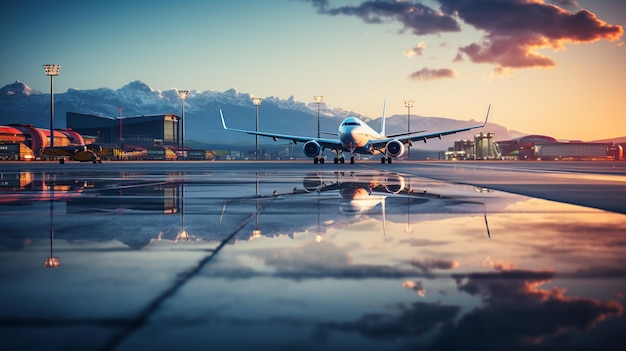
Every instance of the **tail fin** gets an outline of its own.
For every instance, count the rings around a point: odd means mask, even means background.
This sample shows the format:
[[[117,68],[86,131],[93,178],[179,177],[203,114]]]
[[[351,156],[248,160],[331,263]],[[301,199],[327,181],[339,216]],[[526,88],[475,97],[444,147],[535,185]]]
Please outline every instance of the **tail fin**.
[[[380,132],[381,136],[385,136],[386,134],[386,129],[385,124],[386,126],[385,120],[386,104],[386,100],[385,98],[384,103],[382,117],[381,127],[381,131]]]

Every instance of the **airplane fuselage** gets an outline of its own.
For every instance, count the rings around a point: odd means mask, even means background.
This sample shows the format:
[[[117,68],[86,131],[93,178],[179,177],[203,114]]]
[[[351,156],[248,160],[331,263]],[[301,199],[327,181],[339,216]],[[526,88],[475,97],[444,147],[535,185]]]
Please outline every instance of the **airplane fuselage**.
[[[381,139],[383,137],[363,121],[355,117],[348,117],[342,121],[338,129],[338,137],[343,147],[350,152],[363,153],[378,153],[379,151],[371,147],[371,140]]]

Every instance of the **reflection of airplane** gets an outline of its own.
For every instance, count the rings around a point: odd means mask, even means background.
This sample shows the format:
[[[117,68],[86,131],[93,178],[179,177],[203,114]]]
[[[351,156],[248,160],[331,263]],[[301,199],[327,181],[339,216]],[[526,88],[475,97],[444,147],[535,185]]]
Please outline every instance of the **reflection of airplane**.
[[[74,146],[62,146],[48,147],[44,149],[43,154],[50,157],[60,157],[59,161],[62,165],[65,161],[65,158],[70,158],[76,161],[82,162],[86,162],[101,163],[102,161],[100,157],[92,149],[85,145],[78,145]]]
[[[383,111],[382,127],[380,133],[374,130],[359,118],[349,117],[343,120],[338,129],[338,139],[315,138],[282,134],[227,128],[222,111],[220,113],[224,129],[228,130],[273,138],[274,140],[281,139],[290,140],[294,143],[300,142],[304,143],[304,152],[307,157],[314,157],[314,163],[324,163],[324,159],[321,155],[326,147],[336,153],[334,163],[344,162],[344,157],[338,158],[345,150],[351,154],[350,162],[355,163],[355,154],[382,154],[381,163],[391,163],[393,158],[402,156],[405,150],[405,144],[412,145],[412,142],[421,140],[425,142],[429,139],[483,127],[486,125],[490,107],[489,107],[485,121],[482,125],[468,127],[425,134],[417,134],[425,131],[408,132],[389,135],[385,135],[385,116]]]
[[[325,192],[338,190],[342,200],[339,206],[340,212],[346,214],[357,214],[366,212],[374,208],[381,203],[384,209],[386,198],[391,195],[410,194],[410,189],[406,187],[405,180],[401,175],[393,174],[376,175],[365,177],[361,177],[353,179],[340,180],[338,176],[335,181],[327,184],[321,176],[317,175],[312,175],[308,176],[303,179],[303,185],[306,192]]]
[[[312,205],[317,204],[318,222],[320,215],[320,205],[329,204],[337,206],[339,213],[350,216],[378,214],[382,215],[383,231],[389,213],[396,216],[406,211],[408,216],[413,210],[419,213],[445,213],[456,214],[475,213],[477,205],[484,212],[487,234],[490,238],[484,203],[465,198],[455,198],[422,190],[418,191],[412,188],[411,182],[401,175],[393,173],[383,173],[351,175],[340,172],[334,172],[333,176],[325,176],[321,174],[310,174],[302,179],[303,187],[282,193],[275,190],[271,195],[262,195],[258,193],[253,197],[245,197],[237,199],[232,199],[224,203],[220,218],[220,224],[224,217],[227,205],[233,203],[244,203],[253,200],[266,200],[265,205],[272,203],[267,210],[274,213],[288,213],[294,216],[312,213]],[[305,196],[299,201],[271,201],[278,198],[291,198],[299,195]],[[306,197],[317,193],[327,195],[323,196]],[[257,216],[260,211],[257,203]],[[331,210],[331,214],[338,211]]]

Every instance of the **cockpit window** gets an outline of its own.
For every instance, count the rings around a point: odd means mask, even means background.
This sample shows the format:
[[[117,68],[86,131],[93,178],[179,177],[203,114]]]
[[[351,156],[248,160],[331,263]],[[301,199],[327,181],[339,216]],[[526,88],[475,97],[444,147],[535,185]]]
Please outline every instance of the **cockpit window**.
[[[344,121],[343,126],[350,126],[348,125],[355,126],[360,126],[360,123],[356,122],[345,122]]]

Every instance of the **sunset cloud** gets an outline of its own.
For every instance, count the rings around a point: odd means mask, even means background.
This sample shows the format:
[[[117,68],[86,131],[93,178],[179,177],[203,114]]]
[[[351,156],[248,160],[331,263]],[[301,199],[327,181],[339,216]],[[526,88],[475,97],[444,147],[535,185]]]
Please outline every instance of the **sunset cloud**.
[[[425,48],[426,48],[426,44],[423,41],[419,43],[414,47],[403,52],[403,55],[407,57],[422,56]]]
[[[550,67],[556,65],[550,57],[541,54],[536,51],[543,48],[563,49],[565,43],[587,43],[603,40],[616,41],[623,35],[622,26],[611,25],[597,18],[595,14],[585,10],[572,13],[552,4],[547,4],[540,0],[439,0],[445,13],[456,16],[466,23],[485,31],[485,35],[481,43],[472,43],[458,50],[476,63],[490,63],[509,68]]]
[[[497,65],[495,72],[504,72],[512,69],[555,66],[554,59],[537,51],[546,48],[556,50],[564,49],[566,44],[592,43],[601,40],[616,41],[622,37],[624,30],[622,26],[608,24],[586,9],[571,12],[563,8],[574,8],[578,6],[577,2],[572,0],[554,0],[548,3],[541,0],[435,0],[441,6],[437,9],[427,6],[418,1],[373,0],[364,1],[358,5],[332,7],[328,0],[309,0],[319,13],[333,16],[342,15],[359,17],[367,23],[386,23],[399,22],[402,26],[401,32],[409,31],[416,36],[460,31],[460,21],[485,32],[482,40],[462,46],[458,49],[459,54],[465,56],[474,63],[485,63]],[[451,70],[434,70],[424,69],[411,75],[411,79],[424,80],[454,76]],[[413,49],[413,55],[419,55],[422,51]],[[453,62],[460,62],[461,58],[457,56]]]
[[[436,34],[444,32],[456,32],[460,31],[460,27],[458,23],[451,15],[447,15],[438,10],[433,9],[418,2],[387,0],[375,0],[365,1],[356,6],[349,5],[333,8],[330,7],[328,0],[309,0],[317,10],[321,14],[336,16],[338,15],[355,16],[360,18],[367,23],[378,24],[395,21],[400,22],[403,26],[402,31],[410,31],[416,35]]]
[[[424,67],[424,68],[411,74],[410,78],[414,80],[419,80],[423,81],[439,79],[446,78],[452,78],[456,76],[457,72],[451,69],[443,68],[445,69],[432,69]]]

